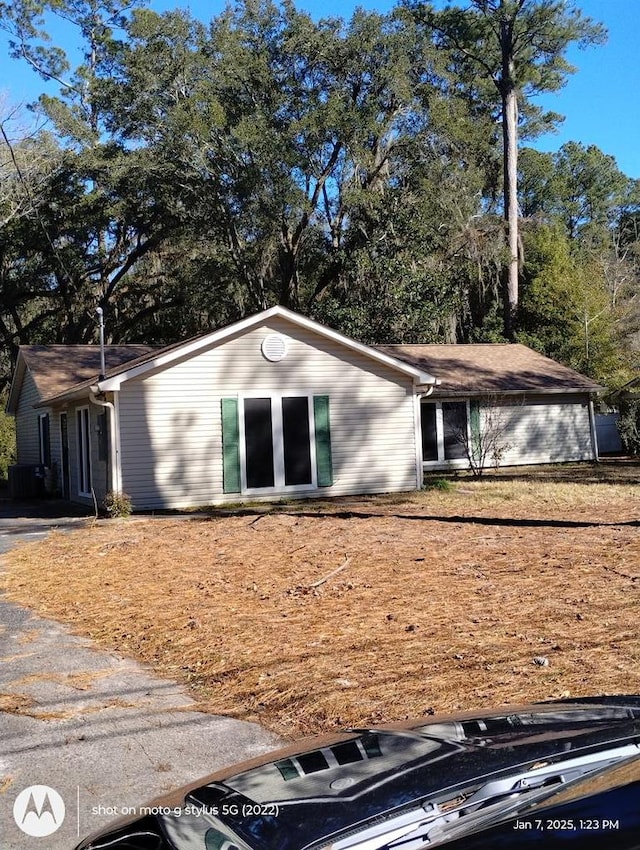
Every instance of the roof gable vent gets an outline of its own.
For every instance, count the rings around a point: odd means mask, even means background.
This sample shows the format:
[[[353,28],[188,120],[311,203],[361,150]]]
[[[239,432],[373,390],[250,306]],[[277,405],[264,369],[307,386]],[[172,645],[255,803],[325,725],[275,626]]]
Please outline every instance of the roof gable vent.
[[[261,346],[261,350],[264,357],[271,362],[278,362],[285,358],[288,348],[286,339],[282,335],[276,334],[270,334],[264,338]]]

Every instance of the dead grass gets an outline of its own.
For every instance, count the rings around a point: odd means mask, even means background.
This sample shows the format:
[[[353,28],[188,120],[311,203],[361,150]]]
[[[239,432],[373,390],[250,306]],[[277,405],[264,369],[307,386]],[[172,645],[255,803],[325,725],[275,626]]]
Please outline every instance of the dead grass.
[[[40,629],[35,628],[24,632],[21,634],[17,642],[22,645],[32,643],[38,639],[42,635]]]
[[[5,794],[14,782],[14,777],[10,776],[6,776],[1,778],[0,779],[0,794]]]
[[[187,682],[203,710],[255,720],[289,737],[344,725],[360,725],[449,710],[574,695],[640,692],[640,534],[640,496],[635,485],[498,480],[478,483],[463,479],[451,491],[280,507],[278,511],[178,521],[167,519],[102,524],[19,548],[10,554],[2,583],[9,598],[29,604],[43,614],[59,618],[106,647],[148,662],[161,674]]]
[[[107,669],[103,671],[96,671],[68,674],[64,674],[52,672],[46,672],[29,674],[8,683],[12,688],[31,685],[45,682],[52,683],[82,691],[88,691],[92,689],[96,682],[100,679],[113,675],[114,670]]]
[[[0,693],[0,711],[13,714],[23,714],[28,712],[33,704],[32,698],[24,694],[16,693]]]

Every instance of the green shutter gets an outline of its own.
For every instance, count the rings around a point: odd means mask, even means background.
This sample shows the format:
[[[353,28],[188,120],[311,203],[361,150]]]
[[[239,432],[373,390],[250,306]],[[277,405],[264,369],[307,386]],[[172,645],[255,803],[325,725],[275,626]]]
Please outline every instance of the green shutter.
[[[238,404],[237,398],[222,398],[221,403],[222,426],[223,468],[223,492],[228,493],[241,492],[239,429]]]
[[[480,425],[480,402],[473,399],[470,403],[470,425],[471,451],[472,457],[476,460],[480,460],[482,447]]]
[[[329,396],[314,396],[313,400],[314,406],[315,437],[316,447],[317,483],[319,487],[330,487],[333,483],[333,476],[329,408]]]

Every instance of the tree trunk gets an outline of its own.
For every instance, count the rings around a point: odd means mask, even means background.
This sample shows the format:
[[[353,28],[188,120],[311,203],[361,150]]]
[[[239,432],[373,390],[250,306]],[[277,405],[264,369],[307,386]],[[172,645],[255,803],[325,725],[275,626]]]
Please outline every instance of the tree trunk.
[[[508,245],[508,264],[505,270],[505,334],[509,339],[513,338],[517,320],[519,295],[518,212],[517,188],[518,142],[518,116],[517,93],[514,77],[513,56],[513,35],[509,21],[503,21],[501,30],[502,68],[500,91],[502,104],[504,199],[504,213],[507,227]]]

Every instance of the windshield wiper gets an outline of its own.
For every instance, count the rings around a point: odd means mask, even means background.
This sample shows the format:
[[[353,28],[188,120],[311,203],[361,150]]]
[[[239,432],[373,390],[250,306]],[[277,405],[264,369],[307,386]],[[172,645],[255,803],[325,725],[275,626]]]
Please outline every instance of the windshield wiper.
[[[504,820],[521,810],[554,795],[559,789],[619,762],[640,756],[640,745],[629,744],[593,753],[586,754],[558,762],[543,761],[526,770],[461,791],[451,798],[435,802],[429,801],[419,808],[406,811],[323,844],[318,850],[423,850],[469,833],[489,824]]]

